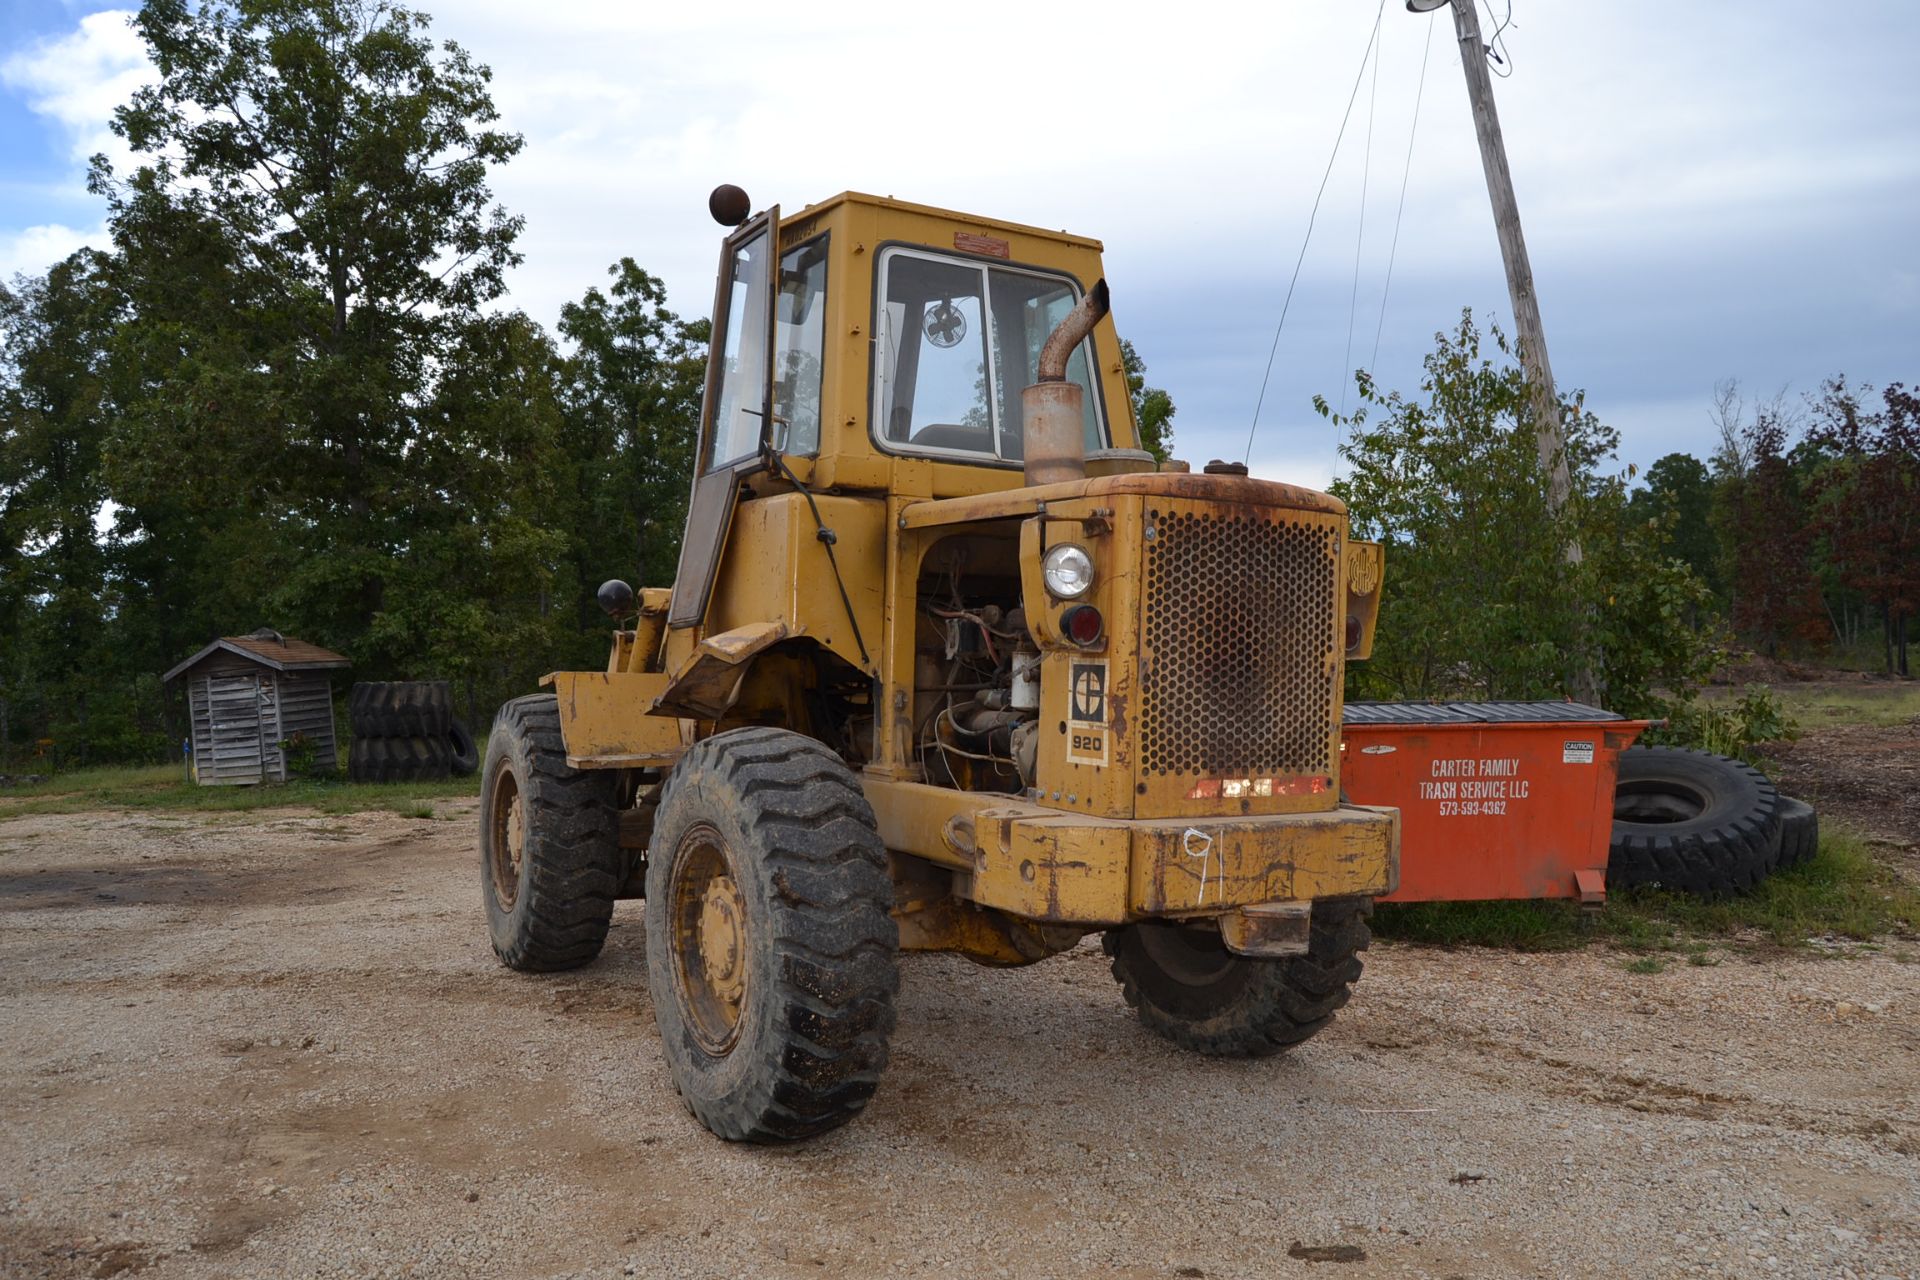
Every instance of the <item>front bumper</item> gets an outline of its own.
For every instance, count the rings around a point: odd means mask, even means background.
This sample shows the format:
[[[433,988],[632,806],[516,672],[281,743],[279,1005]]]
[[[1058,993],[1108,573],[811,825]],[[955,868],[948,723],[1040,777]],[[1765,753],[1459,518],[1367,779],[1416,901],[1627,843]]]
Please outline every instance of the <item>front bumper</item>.
[[[1399,884],[1400,821],[1397,809],[1347,805],[1317,812],[1226,818],[1118,820],[1062,812],[998,796],[982,796],[868,778],[866,788],[888,848],[924,856],[959,870],[959,896],[1035,921],[1104,927],[1148,917],[1208,915],[1251,904],[1390,894]],[[929,848],[928,837],[938,832],[942,848]]]

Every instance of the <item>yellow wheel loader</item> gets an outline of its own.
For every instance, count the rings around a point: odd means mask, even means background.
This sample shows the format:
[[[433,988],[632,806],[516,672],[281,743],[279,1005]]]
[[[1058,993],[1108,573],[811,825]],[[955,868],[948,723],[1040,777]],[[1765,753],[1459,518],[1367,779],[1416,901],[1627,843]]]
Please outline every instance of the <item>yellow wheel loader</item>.
[[[616,629],[606,670],[558,672],[498,713],[484,766],[480,850],[487,915],[497,955],[518,970],[567,969],[599,953],[616,898],[643,897],[652,1005],[674,1081],[697,1118],[723,1139],[799,1139],[842,1125],[870,1101],[888,1057],[900,951],[952,951],[989,965],[1027,965],[1100,933],[1124,996],[1147,1028],[1201,1054],[1262,1055],[1300,1043],[1329,1022],[1360,973],[1371,901],[1398,883],[1398,813],[1341,802],[1340,740],[1343,664],[1368,652],[1381,582],[1380,548],[1350,540],[1341,502],[1214,463],[1199,474],[1140,450],[1095,240],[849,192],[785,217],[724,186],[709,201],[724,238],[691,505],[672,588],[601,587]]]

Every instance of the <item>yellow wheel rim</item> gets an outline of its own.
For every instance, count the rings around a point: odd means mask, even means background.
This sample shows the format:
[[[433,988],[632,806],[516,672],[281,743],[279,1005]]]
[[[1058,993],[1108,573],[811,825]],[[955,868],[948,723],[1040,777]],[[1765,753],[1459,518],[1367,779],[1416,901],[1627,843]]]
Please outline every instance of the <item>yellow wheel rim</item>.
[[[496,900],[502,910],[511,910],[516,903],[526,838],[525,806],[512,770],[503,769],[497,777],[489,807],[489,820],[491,828],[491,879]]]
[[[750,990],[750,931],[745,900],[723,840],[712,827],[702,824],[689,831],[674,854],[668,901],[668,919],[673,935],[670,940],[676,989],[690,1031],[700,1047],[713,1056],[725,1056],[736,1043]]]

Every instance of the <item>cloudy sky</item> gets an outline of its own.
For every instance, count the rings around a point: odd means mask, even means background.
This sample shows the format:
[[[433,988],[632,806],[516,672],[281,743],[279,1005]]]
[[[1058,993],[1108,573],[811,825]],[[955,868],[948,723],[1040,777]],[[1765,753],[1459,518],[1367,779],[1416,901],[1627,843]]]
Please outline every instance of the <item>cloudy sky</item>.
[[[696,315],[708,305],[718,232],[703,210],[711,186],[729,180],[790,209],[850,187],[1102,238],[1117,320],[1177,402],[1176,453],[1196,460],[1241,456],[1288,281],[1376,13],[1367,0],[1144,6],[972,2],[964,6],[619,3],[615,0],[423,0],[440,37],[457,39],[494,68],[497,103],[528,146],[494,181],[500,200],[529,219],[511,301],[547,324],[623,253],[665,278],[676,308]],[[1710,451],[1709,399],[1715,380],[1734,376],[1756,392],[1809,390],[1836,371],[1870,383],[1920,380],[1920,9],[1905,0],[1675,5],[1671,0],[1515,0],[1505,38],[1512,76],[1495,82],[1557,378],[1624,433],[1623,459],[1643,465],[1669,450]],[[1315,392],[1340,401],[1346,368],[1371,363],[1386,384],[1411,389],[1433,334],[1466,307],[1506,323],[1507,298],[1452,30],[1387,0],[1376,67],[1367,65],[1286,324],[1253,451],[1256,473],[1320,484],[1336,469],[1335,433],[1310,407]],[[0,274],[39,270],[81,243],[101,242],[100,205],[83,188],[85,156],[113,146],[106,119],[148,69],[124,11],[73,0],[10,0],[0,13]],[[1381,310],[1403,173],[1408,181],[1389,298]]]

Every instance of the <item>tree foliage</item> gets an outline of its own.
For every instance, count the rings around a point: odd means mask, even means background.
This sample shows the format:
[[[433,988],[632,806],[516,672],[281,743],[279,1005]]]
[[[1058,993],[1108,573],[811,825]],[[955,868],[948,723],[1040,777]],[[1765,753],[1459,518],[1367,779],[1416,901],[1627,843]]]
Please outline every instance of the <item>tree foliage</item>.
[[[685,517],[704,374],[708,321],[683,322],[667,308],[663,283],[626,257],[608,269],[612,282],[606,292],[591,287],[580,301],[563,306],[558,330],[573,348],[558,370],[570,455],[582,459],[612,459],[611,468],[587,467],[574,478],[572,500],[580,505],[579,538],[571,552],[585,577],[612,565],[638,564],[639,578],[648,585],[671,585],[677,565],[678,544]]]
[[[114,117],[136,160],[125,174],[96,157],[89,181],[107,200],[112,252],[86,252],[0,293],[0,751],[46,736],[62,759],[157,756],[176,735],[156,675],[212,637],[267,625],[347,652],[359,678],[453,678],[471,719],[530,686],[541,671],[603,660],[606,623],[591,606],[592,585],[641,561],[643,578],[670,581],[684,508],[706,330],[668,311],[661,284],[627,259],[562,317],[566,352],[532,318],[501,308],[521,222],[494,202],[488,175],[520,151],[520,138],[499,128],[486,69],[455,44],[431,39],[426,17],[380,0],[149,0],[133,20],[161,76]]]
[[[1169,393],[1162,389],[1147,387],[1146,379],[1147,366],[1130,341],[1122,338],[1121,345],[1122,360],[1134,418],[1140,435],[1141,446],[1162,462],[1169,460],[1172,443],[1172,421],[1177,410]]]
[[[1884,390],[1878,410],[1870,408],[1870,400],[1836,376],[1812,403],[1812,424],[1806,438],[1817,459],[1808,483],[1813,532],[1825,541],[1826,556],[1840,582],[1882,612],[1886,668],[1908,675],[1909,624],[1920,609],[1920,398],[1897,382]]]
[[[1530,399],[1525,375],[1496,328],[1490,353],[1469,313],[1451,333],[1436,335],[1417,398],[1382,391],[1364,370],[1357,375],[1360,407],[1350,419],[1331,414],[1323,397],[1315,404],[1349,432],[1340,452],[1351,472],[1332,487],[1349,505],[1355,535],[1385,543],[1388,580],[1372,659],[1349,669],[1354,696],[1401,698],[1540,698],[1572,695],[1582,671],[1594,672],[1607,706],[1630,714],[1657,709],[1669,690],[1690,688],[1711,663],[1712,645],[1688,621],[1707,596],[1704,585],[1684,563],[1663,553],[1661,522],[1629,519],[1626,478],[1605,469],[1613,460],[1618,436],[1574,400],[1565,404],[1570,501],[1556,513],[1549,502],[1547,477],[1527,423]],[[1578,544],[1583,556],[1572,562],[1564,550]]]
[[[1686,564],[1709,589],[1717,602],[1724,599],[1725,579],[1721,569],[1718,540],[1713,526],[1714,486],[1712,473],[1706,464],[1688,453],[1670,453],[1656,460],[1644,473],[1643,486],[1633,490],[1629,497],[1627,516],[1658,528],[1661,552]]]

